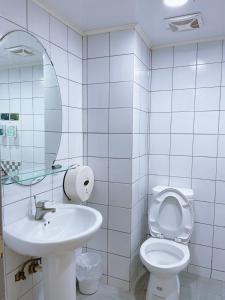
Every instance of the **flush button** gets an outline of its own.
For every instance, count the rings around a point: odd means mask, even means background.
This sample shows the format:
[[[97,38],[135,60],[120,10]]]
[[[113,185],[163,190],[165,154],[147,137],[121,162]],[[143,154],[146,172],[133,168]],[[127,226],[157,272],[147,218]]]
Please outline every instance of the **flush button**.
[[[160,287],[155,288],[159,291],[163,291],[163,289],[164,288]]]

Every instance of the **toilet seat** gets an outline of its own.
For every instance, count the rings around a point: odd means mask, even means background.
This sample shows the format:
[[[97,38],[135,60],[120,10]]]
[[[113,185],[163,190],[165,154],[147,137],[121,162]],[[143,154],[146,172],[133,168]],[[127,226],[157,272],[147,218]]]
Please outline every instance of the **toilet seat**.
[[[157,187],[153,189],[153,198],[150,206],[149,219],[149,226],[150,232],[153,237],[162,238],[173,240],[177,242],[187,244],[189,240],[192,233],[194,216],[193,209],[191,201],[193,194],[191,194],[191,190],[185,189],[175,189],[171,187]]]
[[[177,243],[173,241],[164,239],[150,238],[144,242],[141,247],[140,251],[140,255],[142,262],[151,272],[155,272],[159,274],[164,277],[170,276],[174,274],[178,274],[182,270],[188,265],[190,258],[190,253],[187,245]]]

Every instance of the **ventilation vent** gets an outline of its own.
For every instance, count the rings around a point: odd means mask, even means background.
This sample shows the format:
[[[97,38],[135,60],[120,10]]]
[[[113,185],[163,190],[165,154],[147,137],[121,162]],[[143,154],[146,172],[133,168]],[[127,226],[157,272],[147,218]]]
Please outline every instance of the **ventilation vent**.
[[[22,45],[22,46],[13,47],[11,48],[7,48],[6,50],[16,55],[23,56],[23,57],[27,56],[31,56],[34,55],[34,54],[30,48],[29,50],[29,48]]]
[[[167,24],[167,28],[172,31],[175,32],[184,31],[193,30],[201,28],[203,24],[202,17],[200,13],[196,13],[194,14],[181,16],[169,18],[166,18],[165,20]]]

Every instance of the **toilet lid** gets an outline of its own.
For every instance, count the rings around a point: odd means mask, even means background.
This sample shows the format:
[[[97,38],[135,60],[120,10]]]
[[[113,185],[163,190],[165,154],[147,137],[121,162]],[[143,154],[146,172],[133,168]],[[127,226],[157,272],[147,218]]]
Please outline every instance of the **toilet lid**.
[[[189,240],[193,229],[193,225],[194,215],[193,211],[192,202],[180,191],[169,187],[156,194],[153,198],[150,206],[149,219],[149,224],[150,232],[153,237],[164,238],[173,240],[186,244]]]

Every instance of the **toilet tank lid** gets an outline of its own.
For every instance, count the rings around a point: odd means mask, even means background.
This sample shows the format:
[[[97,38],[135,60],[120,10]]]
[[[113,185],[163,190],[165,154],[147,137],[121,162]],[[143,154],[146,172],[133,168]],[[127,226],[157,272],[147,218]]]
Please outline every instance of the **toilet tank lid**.
[[[171,188],[174,190],[176,190],[183,194],[188,200],[193,200],[194,193],[192,189],[184,188],[175,187],[171,186],[163,186],[159,185],[152,188],[152,193],[154,196],[159,193],[165,191],[163,190],[167,190]]]

